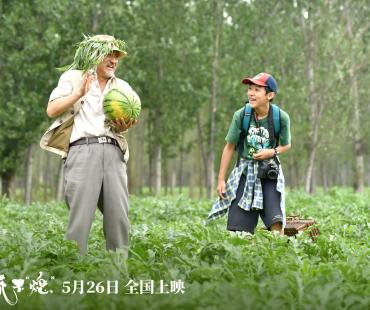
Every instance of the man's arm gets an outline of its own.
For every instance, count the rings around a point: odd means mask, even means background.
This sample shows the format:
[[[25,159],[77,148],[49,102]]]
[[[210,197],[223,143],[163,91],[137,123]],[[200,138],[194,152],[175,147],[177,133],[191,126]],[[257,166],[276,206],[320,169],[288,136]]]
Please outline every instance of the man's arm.
[[[58,98],[49,102],[46,112],[49,117],[52,118],[56,117],[62,114],[72,106],[73,104],[87,93],[90,87],[91,83],[94,78],[94,74],[87,74],[84,78],[82,84],[77,88],[70,94],[66,96]]]
[[[226,184],[225,182],[227,170],[231,159],[235,149],[235,144],[227,143],[226,143],[225,147],[224,147],[222,155],[221,160],[218,178],[217,190],[219,197],[223,199],[226,198],[224,194],[225,194],[226,188]]]

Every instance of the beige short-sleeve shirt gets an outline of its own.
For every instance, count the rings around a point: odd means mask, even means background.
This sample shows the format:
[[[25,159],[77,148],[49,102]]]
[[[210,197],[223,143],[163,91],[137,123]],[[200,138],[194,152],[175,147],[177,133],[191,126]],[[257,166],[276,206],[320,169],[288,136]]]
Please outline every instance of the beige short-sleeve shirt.
[[[75,116],[70,142],[71,143],[81,138],[99,136],[109,136],[113,138],[114,136],[110,128],[105,126],[105,116],[103,110],[103,103],[104,97],[116,84],[118,88],[123,90],[127,89],[131,89],[131,86],[123,80],[115,77],[111,77],[102,93],[100,89],[97,79],[94,79],[89,90],[85,96],[84,102],[79,111]],[[58,98],[66,96],[72,93],[73,89],[71,81],[67,75],[63,74],[60,79],[56,88],[52,92],[49,99],[50,102]]]

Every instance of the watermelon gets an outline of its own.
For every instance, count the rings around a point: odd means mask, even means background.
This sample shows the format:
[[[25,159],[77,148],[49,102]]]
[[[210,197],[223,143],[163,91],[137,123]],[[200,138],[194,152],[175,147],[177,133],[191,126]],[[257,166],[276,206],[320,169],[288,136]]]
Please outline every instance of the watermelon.
[[[121,89],[113,88],[108,92],[104,98],[103,103],[103,110],[107,120],[111,120],[124,119],[125,122],[127,122],[131,119],[138,119],[141,109],[141,102],[139,97],[136,92],[131,89],[127,89],[123,90]]]

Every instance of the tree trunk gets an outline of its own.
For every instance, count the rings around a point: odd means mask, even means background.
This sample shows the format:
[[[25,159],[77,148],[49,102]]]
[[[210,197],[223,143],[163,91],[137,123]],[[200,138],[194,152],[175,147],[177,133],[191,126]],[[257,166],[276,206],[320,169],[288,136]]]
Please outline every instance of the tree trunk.
[[[38,195],[37,199],[41,200],[40,194],[41,194],[44,185],[43,174],[44,165],[43,167],[45,153],[46,152],[42,150],[39,154],[38,161],[38,167],[37,171],[38,177]]]
[[[351,103],[353,110],[353,120],[352,125],[354,142],[353,146],[355,155],[355,166],[353,187],[356,192],[363,192],[364,188],[364,151],[363,140],[360,129],[361,124],[360,115],[360,107],[358,87],[356,64],[356,56],[351,48],[350,53],[350,66],[349,75],[351,91]],[[350,42],[354,43],[353,41],[354,39],[352,21],[352,17],[350,14],[349,4],[347,0],[344,7],[347,25],[347,32]]]
[[[207,160],[207,169],[208,173],[207,184],[207,197],[211,199],[215,186],[215,173],[214,168],[215,148],[216,126],[217,97],[218,83],[219,52],[220,46],[220,38],[222,22],[223,14],[223,2],[219,1],[215,1],[213,11],[214,21],[213,46],[213,51],[212,74],[211,94],[210,107],[210,125],[209,142],[209,146]]]
[[[324,102],[319,102],[316,93],[314,70],[315,65],[314,61],[315,55],[315,38],[313,16],[311,7],[309,5],[308,10],[308,25],[305,25],[305,21],[302,14],[301,20],[302,28],[305,35],[305,73],[308,84],[308,104],[310,108],[310,115],[309,119],[311,127],[309,137],[309,156],[308,165],[306,171],[305,190],[308,194],[313,192],[313,177],[315,162],[318,139],[318,135],[321,116],[323,110]]]
[[[353,94],[353,110],[354,121],[352,122],[354,133],[354,144],[355,160],[354,183],[354,190],[357,192],[364,192],[364,170],[365,172],[364,165],[364,153],[363,140],[361,136],[360,129],[360,117],[358,92],[357,79],[355,75],[351,76],[352,84],[351,86]]]
[[[190,166],[190,170],[188,186],[189,190],[189,197],[193,199],[194,197],[194,172],[195,166],[194,164]]]
[[[183,189],[184,183],[184,147],[184,138],[182,134],[181,140],[180,151],[180,155],[179,172],[179,193],[181,194]]]
[[[160,144],[158,143],[156,143],[154,147],[154,191],[155,195],[160,195],[161,187],[161,167],[162,153],[162,149]]]
[[[155,130],[154,131],[155,137],[153,149],[154,147],[154,191],[155,195],[159,195],[161,190],[161,176],[162,162],[161,164],[162,156],[162,151],[160,135],[161,129],[161,116],[160,118],[161,113],[160,109],[157,109],[154,114],[155,114],[154,119],[154,126]],[[158,59],[157,75],[157,79],[160,83],[163,79],[164,74],[163,71],[163,66],[160,59]],[[158,101],[162,101],[161,95],[159,91]]]
[[[151,110],[149,113],[149,118],[147,123],[148,125],[148,137],[149,135],[148,144],[149,142],[148,152],[149,156],[148,156],[149,176],[148,182],[149,192],[152,193],[154,192],[154,173],[155,175],[154,168],[154,140],[152,136],[151,135],[153,127],[154,121],[151,120],[156,119],[151,116],[154,114]]]
[[[48,193],[50,184],[51,184],[50,180],[51,166],[50,161],[50,157],[49,153],[46,153],[46,162],[44,168],[43,166],[43,171],[44,189],[44,202],[47,202],[49,198],[49,194]]]
[[[317,186],[319,182],[319,178],[318,178],[319,176],[317,172],[317,166],[315,165],[313,173],[312,183],[311,187],[312,185],[312,192],[314,192],[315,191]]]
[[[3,172],[1,175],[1,182],[2,196],[4,196],[8,198],[11,198],[11,194],[10,189],[12,182],[14,178],[15,172],[13,171],[6,171],[8,172]]]
[[[174,166],[175,166],[173,162],[172,164],[173,168],[171,171],[171,194],[174,194],[174,190],[176,186],[176,170]]]
[[[163,159],[163,163],[164,179],[164,194],[167,195],[168,195],[168,164],[168,159],[167,154],[164,154]]]
[[[27,155],[26,172],[25,185],[24,198],[24,202],[27,206],[28,205],[31,203],[32,195],[32,175],[33,155],[33,146],[32,144],[28,147],[27,151]]]
[[[136,191],[137,183],[137,172],[135,168],[137,167],[137,161],[138,159],[136,155],[137,155],[136,144],[132,142],[135,141],[140,141],[137,137],[136,132],[131,129],[130,129],[127,134],[127,138],[129,145],[130,149],[130,153],[134,155],[129,157],[130,158],[127,164],[128,187],[128,190],[130,194],[135,192]]]
[[[295,188],[296,186],[296,181],[295,177],[296,173],[295,168],[294,161],[292,156],[291,156],[289,157],[288,158],[288,169],[287,169],[289,176],[288,180],[286,180],[286,184],[292,188]]]
[[[99,19],[102,12],[100,8],[96,8],[94,11],[94,13],[93,17],[91,21],[91,27],[92,33],[96,34],[99,24]]]
[[[198,110],[197,117],[197,126],[198,138],[198,142],[200,157],[202,161],[202,163],[200,166],[199,174],[199,178],[200,198],[203,198],[203,183],[207,184],[207,178],[208,174],[207,165],[207,160],[206,149],[204,141],[205,141],[203,133],[199,111]],[[202,178],[202,174],[203,172],[203,176]]]
[[[313,131],[310,138],[309,153],[309,160],[306,175],[305,191],[308,193],[312,193],[314,190],[312,181],[314,177],[315,160],[318,140],[319,122],[319,115],[311,114],[312,118],[312,121],[314,121]]]
[[[144,130],[145,130],[144,126],[141,126],[142,122],[141,122],[136,126],[138,126],[137,130],[139,135],[137,151],[137,154],[134,154],[135,157],[137,157],[137,162],[135,174],[136,172],[138,176],[137,178],[138,182],[137,184],[138,188],[137,188],[135,193],[140,194],[142,194],[143,190],[143,186],[147,183],[146,178],[143,173],[144,169],[143,162],[144,164],[144,143],[145,139]],[[147,121],[147,118],[142,117],[144,122]]]
[[[306,60],[305,65],[306,76],[308,83],[308,103],[310,107],[310,116],[309,118],[311,126],[310,138],[309,153],[309,158],[308,165],[306,173],[305,190],[307,193],[312,192],[312,182],[314,163],[316,149],[316,145],[317,141],[314,140],[315,135],[312,129],[312,122],[315,117],[315,102],[314,93],[315,89],[314,80],[314,67],[313,56],[314,50],[313,27],[313,23],[311,13],[311,9],[308,23],[309,23],[308,29],[306,31],[306,41],[305,43],[306,47],[305,56]],[[302,20],[305,17],[301,16]]]
[[[207,170],[206,162],[205,161],[205,165],[201,160],[198,161],[199,173],[199,184],[200,188],[199,193],[201,199],[202,199],[206,196],[207,180],[207,176],[208,174],[206,170]],[[201,149],[198,149],[199,153],[201,153]],[[206,160],[206,156],[205,159]],[[200,159],[200,156],[199,157]]]
[[[340,175],[340,179],[338,183],[339,184],[344,187],[345,186],[347,185],[347,163],[344,163],[343,166],[342,166],[337,163],[336,168],[336,170],[341,172]]]
[[[329,186],[327,171],[326,163],[324,162],[322,162],[321,165],[321,170],[320,168],[322,179],[322,185],[325,191],[327,190]]]

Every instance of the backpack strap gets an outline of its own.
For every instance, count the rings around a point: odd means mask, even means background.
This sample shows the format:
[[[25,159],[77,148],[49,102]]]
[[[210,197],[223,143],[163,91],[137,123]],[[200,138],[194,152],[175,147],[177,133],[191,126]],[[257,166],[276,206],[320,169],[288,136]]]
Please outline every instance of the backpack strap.
[[[243,153],[244,147],[244,142],[245,138],[247,135],[251,121],[252,115],[252,109],[250,105],[247,100],[244,109],[241,115],[241,131],[239,139],[237,146],[238,153],[237,164],[235,165],[239,166],[241,155]]]
[[[275,104],[271,104],[272,109],[272,113],[273,123],[275,143],[271,145],[273,145],[278,146],[281,127],[281,112],[280,108],[276,105]]]
[[[249,103],[247,102],[246,102],[244,110],[243,118],[242,123],[242,131],[244,131],[246,136],[246,133],[247,135],[249,129],[252,117],[252,112],[253,112],[251,107]]]
[[[274,128],[275,136],[279,136],[281,127],[281,113],[280,109],[277,105],[273,104],[271,104],[273,112],[273,118]]]

